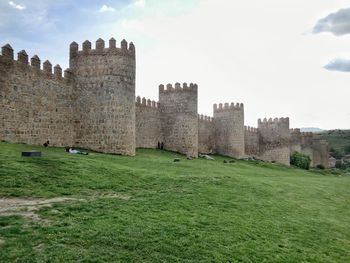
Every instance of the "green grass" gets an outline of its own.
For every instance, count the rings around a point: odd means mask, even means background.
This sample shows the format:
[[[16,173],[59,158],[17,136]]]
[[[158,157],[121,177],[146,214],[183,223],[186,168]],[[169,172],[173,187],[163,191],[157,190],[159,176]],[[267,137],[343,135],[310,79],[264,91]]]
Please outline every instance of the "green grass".
[[[0,246],[0,262],[349,262],[350,254],[350,177],[327,172],[307,171],[271,164],[240,161],[228,164],[223,164],[224,157],[215,156],[215,161],[201,160],[188,161],[182,156],[163,151],[139,149],[136,157],[128,157],[93,153],[87,156],[66,154],[62,149],[0,143],[0,197],[28,197],[45,198],[61,196],[78,198],[84,200],[56,204],[51,208],[43,208],[38,212],[43,219],[49,220],[50,224],[43,224],[16,216],[0,216],[0,238],[6,242]],[[42,158],[20,158],[20,151],[29,149],[39,149],[44,153]],[[114,194],[131,197],[128,199],[109,198],[103,194]],[[173,163],[175,157],[181,158],[181,162]]]

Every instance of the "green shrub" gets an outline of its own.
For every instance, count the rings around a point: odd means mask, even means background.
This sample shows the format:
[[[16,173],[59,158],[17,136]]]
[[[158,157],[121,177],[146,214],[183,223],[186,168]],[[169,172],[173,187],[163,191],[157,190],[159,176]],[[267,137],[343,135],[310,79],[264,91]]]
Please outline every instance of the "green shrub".
[[[350,145],[346,145],[348,146],[345,146],[344,150],[345,154],[350,154]]]
[[[335,164],[335,168],[339,169],[343,169],[343,166],[342,161],[338,160],[337,160]]]
[[[290,164],[300,168],[308,170],[310,168],[311,158],[309,156],[296,152],[295,152],[291,155],[290,160]]]
[[[339,159],[343,157],[343,154],[337,150],[333,148],[331,148],[329,154],[336,159]]]

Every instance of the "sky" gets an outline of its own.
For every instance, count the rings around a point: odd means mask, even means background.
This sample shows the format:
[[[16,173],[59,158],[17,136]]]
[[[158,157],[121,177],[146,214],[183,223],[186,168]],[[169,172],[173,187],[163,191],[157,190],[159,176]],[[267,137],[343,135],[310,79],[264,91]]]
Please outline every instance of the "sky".
[[[324,129],[350,129],[350,0],[263,0],[100,0],[16,0],[12,1],[0,0],[0,46],[10,43],[16,53],[24,48],[30,57],[36,54],[44,61],[48,59],[54,65],[59,64],[64,68],[68,67],[69,44],[74,41],[81,45],[86,39],[94,43],[100,36],[107,42],[112,36],[118,41],[125,39],[134,43],[136,47],[136,94],[157,101],[159,84],[191,82],[198,84],[198,113],[212,116],[213,103],[237,102],[245,104],[245,124],[256,127],[258,118],[290,117],[290,128],[305,127],[316,127]]]

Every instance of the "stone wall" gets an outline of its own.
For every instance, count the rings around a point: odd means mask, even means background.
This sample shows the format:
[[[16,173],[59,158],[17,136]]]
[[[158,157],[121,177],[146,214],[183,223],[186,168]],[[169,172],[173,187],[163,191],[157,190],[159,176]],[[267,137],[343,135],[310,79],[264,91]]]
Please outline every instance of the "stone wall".
[[[129,46],[124,39],[121,43],[121,48],[116,48],[116,41],[112,38],[109,42],[109,48],[105,48],[105,42],[101,39],[96,40],[96,49],[91,49],[91,44],[88,40],[83,43],[83,49],[80,51],[77,43],[73,42],[70,47],[70,67],[73,73],[75,82],[74,92],[76,104],[75,103],[76,111],[75,115],[76,123],[76,144],[81,147],[103,152],[131,155],[135,155],[135,48],[131,42]]]
[[[301,152],[301,134],[300,129],[290,129],[291,138],[290,141],[290,154],[293,154],[295,152]]]
[[[159,142],[163,142],[163,138],[161,128],[160,112],[158,106],[158,105],[155,101],[147,100],[144,98],[137,97],[136,102],[136,147],[141,148],[157,148]]]
[[[159,101],[161,116],[162,130],[164,138],[164,148],[173,151],[196,157],[198,154],[198,109],[197,111],[198,97],[197,85],[193,84],[188,85],[184,82],[183,87],[177,82],[174,89],[170,83],[164,89],[164,85],[159,85]]]
[[[322,165],[326,168],[330,167],[329,166],[329,149],[328,142],[319,138],[315,137],[313,143],[313,166],[315,167],[318,165]]]
[[[310,156],[311,160],[310,166],[315,167],[320,164],[326,166],[324,167],[329,167],[328,159],[329,155],[328,143],[324,140],[323,140],[316,135],[310,132],[303,132],[300,136],[301,153]]]
[[[274,161],[282,164],[289,165],[290,163],[290,138],[291,138],[289,126],[289,118],[275,118],[273,121],[270,117],[269,121],[265,118],[262,122],[261,119],[258,120],[259,138],[260,158],[267,161]]]
[[[214,150],[215,146],[214,135],[215,133],[213,118],[207,116],[199,115],[198,118],[198,149],[199,153],[206,154],[212,153]]]
[[[259,135],[258,130],[257,128],[249,127],[246,126],[245,129],[245,155],[257,157],[259,156]]]
[[[218,108],[216,104],[214,106],[214,115],[215,137],[215,152],[220,154],[237,158],[243,157],[245,153],[245,143],[244,112],[244,108],[243,104],[238,104],[238,102],[235,106],[232,102],[230,106],[227,102],[224,106],[220,103]]]
[[[11,46],[7,45],[2,48],[2,55],[0,57],[0,139],[16,143],[23,143],[41,145],[49,139],[51,146],[63,146],[72,145],[74,141],[74,127],[72,97],[72,86],[70,82],[70,75],[67,70],[65,73],[66,78],[62,78],[62,70],[58,64],[54,68],[54,75],[52,72],[52,66],[49,61],[45,61],[42,70],[40,60],[38,56],[32,56],[30,66],[28,60],[28,56],[24,50],[19,52],[17,60],[15,60]]]

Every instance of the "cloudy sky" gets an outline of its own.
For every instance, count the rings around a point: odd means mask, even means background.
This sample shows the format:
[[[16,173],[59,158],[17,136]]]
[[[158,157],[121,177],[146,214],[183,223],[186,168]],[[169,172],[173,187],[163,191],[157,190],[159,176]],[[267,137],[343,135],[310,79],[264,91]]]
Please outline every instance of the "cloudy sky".
[[[137,54],[137,94],[152,99],[158,99],[158,85],[162,83],[193,82],[199,84],[199,113],[212,116],[212,104],[223,102],[241,102],[245,104],[246,125],[257,126],[257,118],[272,117],[291,117],[291,127],[319,127],[325,129],[350,128],[350,0],[287,0],[243,0],[113,0],[34,0],[0,0],[0,45],[10,43],[16,52],[25,49],[30,56],[37,54],[43,61],[49,59],[54,65],[59,64],[64,68],[68,67],[68,47],[70,42],[75,41],[80,44],[87,39],[93,42],[101,37],[107,40],[112,37],[120,41],[124,38],[135,43]]]

